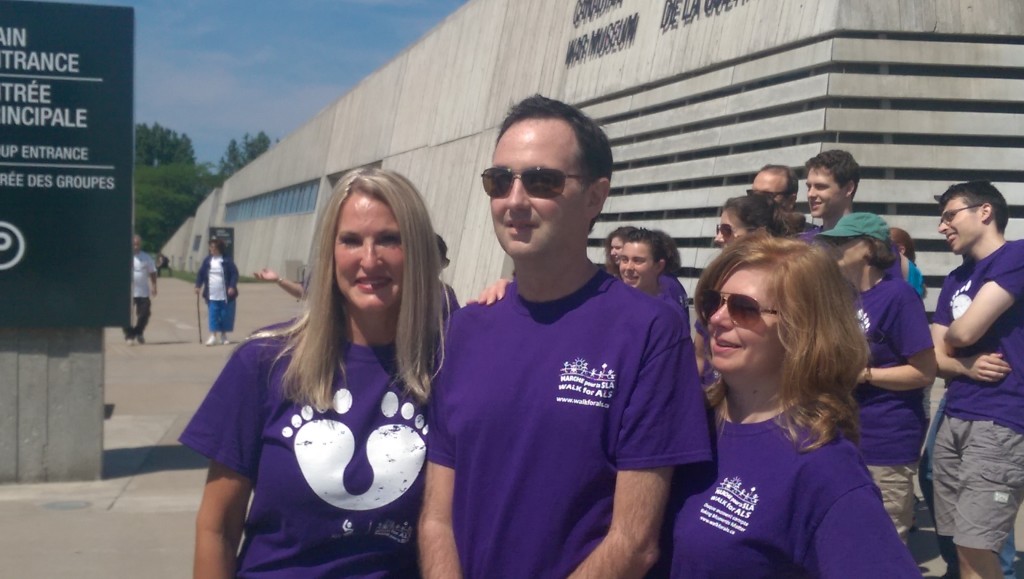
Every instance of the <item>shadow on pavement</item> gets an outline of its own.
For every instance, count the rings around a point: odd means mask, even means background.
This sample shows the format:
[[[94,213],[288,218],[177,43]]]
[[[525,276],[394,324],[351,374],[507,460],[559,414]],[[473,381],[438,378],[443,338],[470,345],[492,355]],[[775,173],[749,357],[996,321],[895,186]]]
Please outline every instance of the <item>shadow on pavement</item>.
[[[206,469],[209,460],[188,448],[180,445],[164,445],[104,450],[103,455],[103,479],[112,479],[164,471]]]

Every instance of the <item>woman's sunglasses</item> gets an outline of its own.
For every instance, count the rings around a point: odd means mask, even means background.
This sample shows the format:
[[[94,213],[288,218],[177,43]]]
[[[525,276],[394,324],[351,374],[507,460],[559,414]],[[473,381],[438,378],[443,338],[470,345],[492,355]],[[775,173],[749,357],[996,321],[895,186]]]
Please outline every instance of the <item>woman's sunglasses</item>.
[[[700,312],[703,323],[707,324],[710,319],[721,307],[724,301],[731,320],[737,325],[743,327],[750,327],[754,325],[760,320],[761,314],[779,314],[778,310],[764,308],[752,297],[740,294],[733,294],[712,290],[705,290],[700,297]]]
[[[583,179],[582,175],[567,174],[557,169],[539,167],[527,169],[517,174],[509,168],[492,167],[485,170],[481,175],[483,187],[488,196],[495,198],[502,198],[508,195],[516,178],[520,179],[524,188],[531,197],[549,199],[555,197],[563,192],[566,178]]]
[[[735,230],[731,225],[727,224],[720,224],[722,223],[716,225],[716,234],[721,234],[725,238],[731,238],[735,234]],[[756,228],[745,227],[747,228],[740,228],[750,232],[754,231]]]

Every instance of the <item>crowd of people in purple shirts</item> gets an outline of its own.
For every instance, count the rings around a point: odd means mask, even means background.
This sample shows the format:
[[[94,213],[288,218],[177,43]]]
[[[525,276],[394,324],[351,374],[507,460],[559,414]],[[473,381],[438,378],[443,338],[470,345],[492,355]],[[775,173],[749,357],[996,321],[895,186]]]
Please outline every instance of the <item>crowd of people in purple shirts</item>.
[[[607,235],[603,268],[587,258],[588,236],[610,192],[613,160],[609,141],[597,123],[571,105],[536,95],[514,105],[500,127],[491,166],[480,175],[498,241],[514,266],[514,279],[499,281],[461,310],[439,278],[444,263],[426,206],[413,184],[392,170],[360,168],[339,179],[318,223],[313,259],[301,317],[259,331],[238,346],[180,440],[212,461],[196,523],[195,577],[671,577],[675,578],[748,577],[898,578],[922,576],[905,543],[914,518],[916,476],[934,515],[948,577],[996,578],[1013,571],[1013,524],[1024,493],[1024,278],[1024,243],[1004,239],[1009,207],[989,181],[957,183],[938,196],[939,231],[964,263],[946,276],[931,323],[925,311],[923,277],[914,263],[913,239],[872,213],[854,211],[860,168],[847,151],[826,150],[805,163],[809,221],[795,209],[801,182],[790,166],[767,165],[744,194],[725,201],[714,238],[721,252],[702,269],[691,302],[677,276],[682,266],[675,242],[666,232],[624,225]],[[946,394],[930,430],[926,391],[938,376],[946,380]]]

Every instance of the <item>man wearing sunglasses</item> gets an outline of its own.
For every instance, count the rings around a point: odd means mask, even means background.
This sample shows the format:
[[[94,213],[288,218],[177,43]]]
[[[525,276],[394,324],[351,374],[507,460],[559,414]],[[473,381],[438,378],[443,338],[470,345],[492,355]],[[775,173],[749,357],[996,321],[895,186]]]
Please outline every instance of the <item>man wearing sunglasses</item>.
[[[514,106],[502,124],[490,167],[481,174],[498,242],[514,262],[516,277],[503,299],[491,306],[469,305],[453,315],[446,343],[444,363],[435,385],[429,430],[427,482],[420,524],[420,550],[424,577],[565,577],[571,575],[621,577],[642,576],[658,557],[658,537],[673,466],[710,460],[708,430],[689,331],[667,303],[634,290],[593,265],[586,254],[589,227],[600,212],[609,191],[613,157],[606,135],[594,122],[572,106],[537,95]]]
[[[938,229],[954,253],[964,257],[964,263],[946,276],[931,327],[940,376],[949,379],[944,418],[936,436],[933,461],[936,528],[939,535],[953,538],[959,556],[961,577],[1003,577],[997,555],[1011,530],[1024,494],[1024,282],[1024,241],[1006,241],[1004,233],[1008,220],[1008,207],[1002,194],[988,181],[976,181],[953,185],[938,198],[942,213]]]
[[[746,191],[748,195],[757,195],[769,198],[788,212],[794,211],[799,189],[799,181],[795,171],[788,166],[769,164],[761,168],[754,178],[751,188]]]

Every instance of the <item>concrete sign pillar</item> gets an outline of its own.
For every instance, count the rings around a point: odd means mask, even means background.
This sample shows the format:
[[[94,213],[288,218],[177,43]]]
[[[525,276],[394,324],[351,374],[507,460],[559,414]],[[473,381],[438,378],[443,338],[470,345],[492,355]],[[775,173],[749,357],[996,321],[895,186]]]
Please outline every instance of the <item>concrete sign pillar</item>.
[[[128,325],[130,318],[133,138],[134,15],[132,9],[52,3],[0,0],[0,483],[98,479],[102,474],[103,384],[103,327]]]

